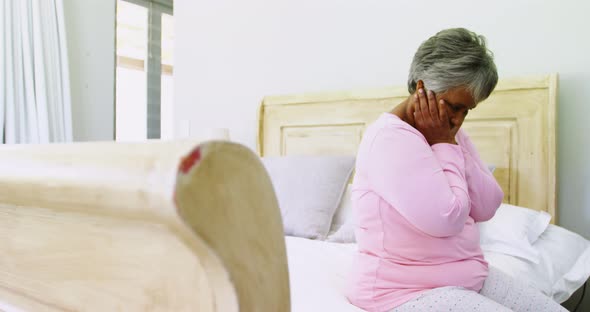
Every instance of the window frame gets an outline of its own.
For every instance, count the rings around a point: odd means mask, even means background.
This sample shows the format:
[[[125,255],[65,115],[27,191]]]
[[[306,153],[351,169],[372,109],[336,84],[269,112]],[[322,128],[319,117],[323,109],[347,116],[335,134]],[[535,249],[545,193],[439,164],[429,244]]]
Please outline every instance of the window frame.
[[[173,67],[169,65],[165,65],[161,63],[162,52],[161,47],[162,35],[161,31],[162,27],[162,14],[167,14],[173,16],[173,0],[119,0],[144,7],[148,10],[148,19],[147,56],[145,70],[146,70],[147,108],[147,139],[157,139],[161,138],[161,74],[168,74],[172,75]],[[116,47],[115,54],[117,60],[116,67],[120,65],[124,67],[135,67],[140,66],[139,62],[143,63],[145,61],[118,56]]]

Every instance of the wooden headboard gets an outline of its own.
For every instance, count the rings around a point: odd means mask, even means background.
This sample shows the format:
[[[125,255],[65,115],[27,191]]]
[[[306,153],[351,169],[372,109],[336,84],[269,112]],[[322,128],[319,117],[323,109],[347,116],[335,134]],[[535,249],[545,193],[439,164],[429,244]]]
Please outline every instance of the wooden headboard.
[[[505,193],[505,202],[548,212],[553,216],[552,222],[556,222],[556,120],[557,74],[525,77],[500,80],[493,94],[470,113],[463,127],[470,136],[484,161],[497,167],[494,174]],[[265,97],[260,108],[259,119],[258,151],[261,156],[355,154],[363,135],[364,129],[382,113],[388,111],[409,96],[406,87],[389,87],[377,89]]]

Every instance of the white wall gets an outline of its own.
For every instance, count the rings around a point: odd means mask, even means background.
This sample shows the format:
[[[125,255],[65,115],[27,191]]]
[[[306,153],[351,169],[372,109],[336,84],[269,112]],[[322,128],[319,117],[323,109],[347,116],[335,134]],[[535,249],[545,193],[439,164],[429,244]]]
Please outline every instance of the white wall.
[[[188,119],[193,129],[230,128],[233,139],[255,148],[256,112],[261,99],[265,95],[370,86],[401,85],[405,84],[411,57],[421,42],[443,28],[462,26],[485,35],[495,55],[501,77],[560,72],[558,156],[560,224],[590,238],[590,121],[590,59],[587,52],[590,48],[590,21],[587,17],[590,7],[590,1],[523,1],[503,0],[488,2],[463,0],[459,1],[318,0],[283,1],[197,0],[175,0],[176,27],[175,88],[177,132]]]
[[[64,0],[64,4],[70,72],[74,141],[80,141],[114,140],[115,68],[115,0]]]

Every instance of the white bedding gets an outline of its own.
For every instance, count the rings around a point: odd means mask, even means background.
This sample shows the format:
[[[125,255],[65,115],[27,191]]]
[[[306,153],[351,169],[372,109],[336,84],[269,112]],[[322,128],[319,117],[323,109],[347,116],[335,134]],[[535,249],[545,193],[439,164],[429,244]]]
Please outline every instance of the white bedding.
[[[356,311],[364,311],[349,303],[344,296],[343,291],[348,271],[352,263],[353,255],[356,250],[356,244],[340,244],[286,236],[290,284],[292,312],[339,311],[343,312]]]
[[[364,311],[348,303],[344,295],[344,287],[356,248],[356,244],[346,244],[318,241],[295,237],[286,237],[291,292],[292,312],[334,311]],[[579,275],[585,275],[584,282],[590,270],[590,248],[583,238],[567,237],[574,234],[556,226],[550,226],[547,234],[557,231],[566,236],[554,235],[543,244],[553,245],[543,249],[548,251],[559,247],[563,252],[559,261],[564,261],[569,263],[562,263],[561,267],[578,268],[577,272],[569,272],[578,276],[569,280],[567,273],[563,279],[556,276],[568,272],[554,272],[549,264],[555,257],[548,259],[551,255],[546,255],[540,267],[548,273],[532,271],[524,264],[523,260],[513,257],[491,252],[484,252],[486,258],[491,265],[518,279],[527,279],[528,283],[534,286],[560,302],[566,300],[581,284]],[[572,249],[581,250],[575,260],[563,255]],[[548,279],[553,283],[571,283],[566,287],[552,288]],[[563,237],[568,239],[554,239],[552,237]],[[583,264],[574,265],[576,260]],[[573,246],[582,243],[587,245],[581,246]],[[570,282],[577,279],[575,283]]]

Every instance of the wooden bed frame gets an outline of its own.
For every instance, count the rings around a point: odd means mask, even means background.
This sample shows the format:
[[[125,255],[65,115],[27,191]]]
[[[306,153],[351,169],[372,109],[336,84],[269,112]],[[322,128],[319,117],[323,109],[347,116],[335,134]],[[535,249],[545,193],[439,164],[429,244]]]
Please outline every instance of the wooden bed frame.
[[[290,303],[286,253],[280,213],[271,183],[258,157],[247,148],[236,144],[217,142],[205,143],[196,148],[197,142],[158,142],[131,144],[111,143],[94,143],[36,146],[0,146],[0,310],[19,311],[290,311]]]
[[[553,216],[552,222],[556,223],[556,118],[557,74],[508,79],[502,79],[491,96],[470,113],[463,127],[473,140],[483,160],[496,166],[494,174],[505,193],[505,202],[547,212]],[[262,103],[259,115],[258,153],[262,156],[299,155],[355,154],[366,127],[382,113],[390,110],[408,96],[407,87],[391,87],[378,89],[265,97]]]

